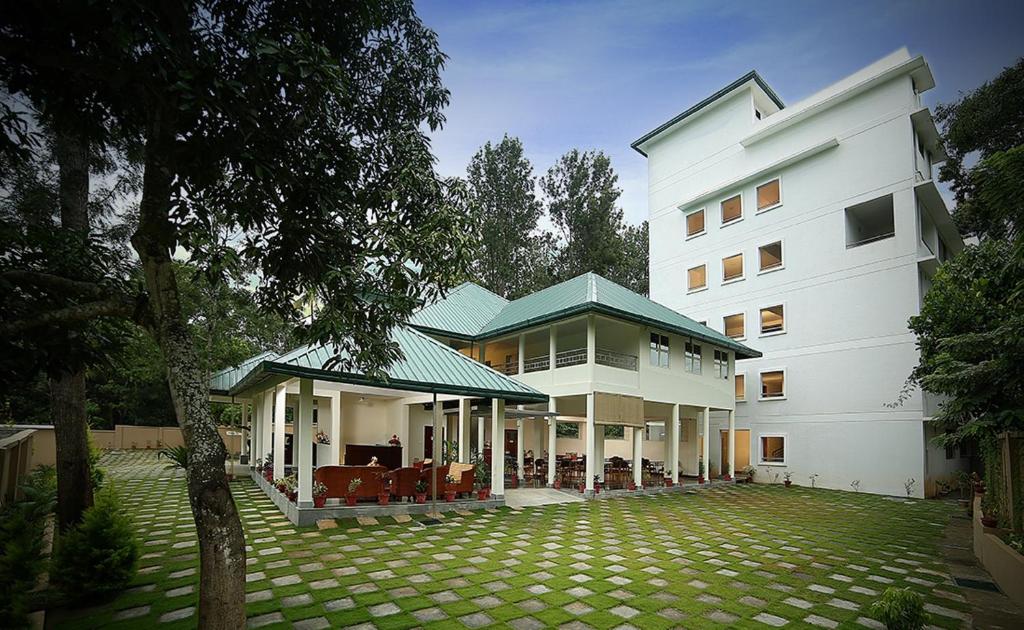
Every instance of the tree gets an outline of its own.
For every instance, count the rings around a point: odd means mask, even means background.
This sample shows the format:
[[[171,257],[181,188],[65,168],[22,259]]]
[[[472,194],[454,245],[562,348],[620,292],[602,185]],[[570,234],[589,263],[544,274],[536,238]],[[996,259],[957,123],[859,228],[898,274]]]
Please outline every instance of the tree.
[[[19,13],[6,15],[2,31],[18,35],[4,40],[0,53],[15,47],[17,60],[31,70],[41,66],[92,79],[93,99],[111,112],[110,134],[139,140],[137,158],[143,172],[137,227],[131,237],[144,279],[141,293],[89,289],[92,300],[50,317],[50,321],[74,322],[103,317],[129,317],[144,327],[160,347],[176,412],[189,452],[186,480],[200,546],[199,626],[233,628],[244,625],[245,540],[224,471],[225,450],[207,403],[205,372],[185,314],[172,254],[179,250],[200,270],[216,270],[223,254],[222,231],[237,236],[241,259],[258,274],[257,302],[266,310],[294,319],[294,296],[314,294],[320,307],[315,319],[298,327],[303,342],[330,344],[337,352],[333,365],[378,374],[401,354],[387,334],[424,299],[431,299],[465,273],[468,261],[468,232],[459,185],[438,178],[423,128],[439,128],[449,96],[439,80],[444,59],[434,34],[421,23],[410,1],[304,5],[288,2],[178,2],[156,4],[128,2],[82,8],[83,38],[115,44],[87,58],[37,53],[50,50],[51,31]],[[61,7],[31,8],[36,10],[59,16]]]
[[[493,292],[510,299],[518,298],[550,284],[546,281],[548,257],[547,238],[539,232],[537,225],[544,209],[535,194],[536,181],[531,164],[524,154],[520,139],[505,135],[497,145],[488,142],[473,156],[467,169],[467,200],[470,212],[478,224],[479,239],[471,270],[479,283]]]
[[[617,176],[611,166],[609,158],[602,152],[572,150],[561,157],[539,182],[547,200],[547,210],[559,236],[559,249],[556,262],[557,276],[560,281],[588,272],[595,272],[643,294],[647,294],[646,271],[647,263],[646,228],[629,228],[623,221],[623,213],[617,204],[621,191],[617,185]]]
[[[950,159],[940,172],[940,179],[950,182],[958,202],[954,217],[962,232],[980,238],[978,244],[970,244],[938,268],[919,315],[910,319],[910,327],[917,337],[921,357],[909,381],[945,398],[934,421],[947,432],[941,439],[948,444],[977,439],[986,470],[986,479],[997,510],[1005,499],[996,436],[1005,431],[1024,429],[1024,231],[1024,60],[956,102],[937,107]],[[975,166],[966,166],[968,155],[979,157]]]

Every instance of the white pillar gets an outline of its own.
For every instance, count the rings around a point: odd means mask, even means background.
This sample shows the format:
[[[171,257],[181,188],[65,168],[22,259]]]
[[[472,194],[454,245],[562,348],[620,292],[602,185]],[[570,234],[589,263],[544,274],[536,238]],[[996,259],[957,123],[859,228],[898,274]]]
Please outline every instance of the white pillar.
[[[495,496],[504,496],[504,457],[503,440],[505,420],[504,400],[495,398],[492,402],[492,439],[491,468],[492,473],[491,486],[491,493]]]
[[[402,467],[409,467],[411,464],[409,439],[410,431],[410,405],[402,403],[400,412],[401,416],[398,432],[398,436],[402,445]]]
[[[485,417],[481,415],[478,419],[477,446],[478,456],[483,460],[485,448]]]
[[[261,459],[265,456],[261,446],[262,432],[262,428],[261,424],[262,414],[262,396],[257,395],[253,400],[250,429],[250,437],[252,442],[250,462],[251,467],[256,467],[256,459]]]
[[[672,468],[672,473],[671,478],[674,484],[678,484],[679,480],[679,463],[680,427],[680,408],[678,404],[673,404],[671,420],[672,428],[671,462]]]
[[[594,488],[593,478],[595,474],[595,443],[596,429],[595,418],[594,395],[593,391],[586,394],[586,452],[585,475],[585,490],[592,492]]]
[[[261,434],[261,448],[262,452],[259,456],[264,457],[273,452],[272,432],[273,426],[273,415],[275,396],[274,388],[272,388],[265,391],[262,405]]]
[[[728,473],[731,478],[735,478],[735,436],[736,432],[735,423],[735,410],[729,410],[728,421],[729,426],[728,431],[728,458],[729,462]]]
[[[557,325],[553,324],[549,327],[549,370],[553,371],[556,367],[557,345]]]
[[[466,398],[459,401],[458,420],[458,435],[459,461],[463,463],[468,463],[470,459],[471,425],[471,399]]]
[[[596,322],[595,317],[592,313],[587,316],[587,364],[593,367],[596,357]]]
[[[340,464],[343,451],[344,438],[343,431],[343,422],[342,409],[343,395],[339,390],[338,392],[333,392],[330,398],[330,430],[331,442],[329,451],[330,453],[330,460],[329,465],[336,465]]]
[[[524,430],[524,421],[522,417],[516,419],[517,439],[517,477],[521,482],[524,478],[525,456],[525,447],[524,443],[525,439]]]
[[[710,483],[710,408],[705,406],[703,416],[703,429],[702,452],[702,456],[705,467],[705,479]]]
[[[252,437],[251,425],[252,419],[252,403],[249,401],[243,401],[241,404],[241,422],[240,422],[242,434],[241,443],[240,447],[242,456],[249,456],[251,451],[250,445],[250,441]]]
[[[284,477],[285,473],[285,421],[286,399],[286,387],[284,383],[276,387],[274,395],[274,421],[273,444],[273,475],[275,479]]]
[[[642,487],[642,475],[643,445],[645,428],[638,427],[634,427],[632,440],[633,452],[633,482],[638,489]]]
[[[526,335],[521,333],[518,338],[518,369],[517,373],[521,375],[525,373],[525,359],[526,343],[525,345]]]
[[[312,457],[313,441],[312,426],[313,380],[304,378],[299,380],[299,403],[295,421],[295,434],[293,438],[293,448],[296,452],[296,460],[298,483],[298,507],[312,507],[312,488],[313,470]]]
[[[548,420],[548,433],[547,437],[548,445],[547,478],[548,486],[553,486],[556,474],[557,424],[557,417],[550,417]],[[548,411],[553,413],[557,411],[556,399],[553,397],[549,397],[548,406]]]
[[[595,473],[602,484],[605,482],[605,431],[606,425],[596,425],[595,438]]]

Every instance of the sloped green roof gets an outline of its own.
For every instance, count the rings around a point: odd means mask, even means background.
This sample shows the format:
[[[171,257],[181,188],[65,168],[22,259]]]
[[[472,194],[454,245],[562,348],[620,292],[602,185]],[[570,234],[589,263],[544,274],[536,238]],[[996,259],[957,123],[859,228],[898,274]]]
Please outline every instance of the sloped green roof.
[[[335,349],[325,346],[304,346],[278,357],[273,357],[257,362],[248,373],[237,381],[227,392],[232,395],[252,386],[269,374],[273,374],[421,392],[499,398],[518,403],[547,401],[547,395],[505,376],[410,327],[398,327],[392,331],[392,339],[402,350],[404,357],[387,368],[385,378],[373,378],[361,373],[343,372],[336,369],[324,369],[324,365],[335,355]]]
[[[476,284],[465,282],[454,289],[444,298],[422,308],[410,318],[409,323],[421,330],[443,332],[452,337],[467,338],[474,336],[508,304],[508,300]]]
[[[210,387],[211,393],[222,394],[227,394],[231,389],[235,385],[251,371],[253,367],[261,362],[275,359],[278,355],[271,351],[266,351],[243,361],[236,366],[223,369],[213,374],[210,378]]]
[[[470,339],[491,339],[541,324],[592,311],[686,336],[691,336],[735,351],[738,359],[760,357],[761,353],[646,297],[642,296],[597,274],[587,273],[508,303]]]

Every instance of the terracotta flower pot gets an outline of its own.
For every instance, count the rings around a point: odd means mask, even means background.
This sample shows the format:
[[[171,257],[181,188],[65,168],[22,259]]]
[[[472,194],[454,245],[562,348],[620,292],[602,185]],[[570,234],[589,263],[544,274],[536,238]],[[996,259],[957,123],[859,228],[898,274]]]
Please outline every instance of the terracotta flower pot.
[[[785,487],[789,488],[792,484],[793,483],[789,480],[785,480],[784,483]]]
[[[477,496],[479,501],[482,501],[487,499],[488,490],[486,489],[478,489],[477,492]]]
[[[704,484],[705,482],[705,480],[703,476],[701,475],[697,477],[698,481],[698,484]]]
[[[585,484],[583,483],[582,482],[579,486],[579,493],[581,493],[581,494],[585,492]]]
[[[346,505],[349,506],[355,506],[356,504],[357,499],[356,495],[348,495],[345,497]]]
[[[327,497],[325,496],[313,496],[313,503],[315,508],[322,508],[325,506]]]
[[[297,500],[297,491],[293,491],[288,493],[288,497],[289,501],[294,502],[298,501]]]
[[[599,483],[595,483],[594,488],[595,494],[597,494],[601,492],[601,484]]]
[[[445,491],[444,496],[446,502],[453,502],[455,498],[456,492],[452,491]]]
[[[513,476],[510,482],[510,488],[514,489],[518,487],[518,478],[517,476]]]
[[[556,479],[553,483],[554,490],[555,489],[561,489],[561,484],[562,486],[560,479]]]
[[[415,503],[420,504],[425,504],[426,500],[426,493],[416,493],[415,496]]]
[[[628,485],[628,489],[631,491],[636,491],[637,488],[635,483],[631,482]]]
[[[726,481],[732,481],[732,476],[728,474],[724,474],[722,478]]]
[[[982,523],[984,527],[992,528],[997,527],[998,523],[997,518],[993,516],[983,515],[981,519]]]
[[[674,483],[672,479],[668,477],[664,478],[664,486],[667,487],[673,487]]]
[[[378,495],[378,504],[384,506],[389,505],[390,498],[390,494],[383,493]]]

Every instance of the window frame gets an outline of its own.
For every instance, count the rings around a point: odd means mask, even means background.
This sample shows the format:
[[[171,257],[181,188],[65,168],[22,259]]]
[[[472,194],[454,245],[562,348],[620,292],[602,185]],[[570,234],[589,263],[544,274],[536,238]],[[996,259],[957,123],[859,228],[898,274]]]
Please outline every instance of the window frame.
[[[698,237],[707,234],[707,214],[706,207],[700,207],[702,208],[692,210],[688,212],[684,213],[684,220],[686,236],[684,240],[690,240]],[[693,234],[689,234],[689,227],[688,220],[690,216],[698,213],[702,213],[704,226],[700,231]]]
[[[759,337],[771,337],[785,334],[788,331],[787,318],[786,312],[788,311],[787,302],[781,301],[759,306],[758,309],[758,323]],[[763,327],[762,310],[781,306],[782,312],[783,324],[781,330],[776,331],[764,332]]]
[[[724,256],[721,260],[721,268],[722,272],[721,279],[721,285],[725,285],[730,284],[744,280],[746,269],[744,253],[741,251],[732,255]],[[738,257],[740,258],[741,273],[735,277],[726,279],[725,275],[726,269],[726,260]]]
[[[785,269],[785,260],[786,262],[784,239],[780,239],[758,246],[757,250],[758,266],[758,275],[761,275],[771,273]],[[776,266],[766,269],[761,268],[761,250],[765,247],[776,244],[777,242],[779,244],[780,254],[780,264]]]
[[[720,227],[723,227],[735,224],[741,222],[745,217],[744,194],[742,190],[732,194],[721,198],[718,203],[719,207],[720,221]],[[740,213],[738,217],[727,222],[724,219],[724,215],[722,205],[725,202],[738,197],[740,201]]]
[[[657,347],[652,346],[650,338],[648,347],[649,365],[651,367],[663,369],[671,369],[671,349],[670,336],[650,329],[649,336],[657,336],[658,340]],[[657,354],[658,360],[657,365],[651,361],[654,357],[652,352]],[[661,360],[663,354],[665,358],[665,365],[661,365]],[[661,343],[664,339],[664,344]]]
[[[758,370],[758,401],[773,401],[786,400],[788,397],[788,380],[787,369],[784,367],[777,367],[773,368],[763,368]],[[781,372],[783,380],[782,392],[782,396],[775,396],[765,397],[763,394],[763,375],[767,373],[774,373]]]
[[[732,313],[722,316],[723,327],[722,332],[725,336],[737,341],[741,341],[747,339],[746,328],[746,322],[745,311],[739,311],[741,312]],[[728,334],[728,327],[726,321],[727,318],[736,316],[740,314],[743,318],[743,330],[741,335],[737,337],[733,337]]]
[[[755,214],[759,214],[770,211],[783,205],[784,200],[782,179],[781,175],[777,175],[762,181],[754,186],[755,208]],[[757,205],[757,192],[759,188],[777,180],[779,184],[779,196],[778,200],[775,204],[761,208],[756,207]]]
[[[745,372],[734,372],[733,376],[734,384],[734,401],[738,403],[741,402],[746,403],[748,400],[746,394],[746,382],[745,378],[746,374]],[[742,379],[743,385],[742,390],[743,394],[743,398],[735,398],[735,383]]]
[[[713,362],[715,378],[721,380],[729,380],[729,351],[727,350],[713,349]],[[718,356],[720,355],[724,355],[724,361]],[[724,370],[724,375],[722,374],[722,370]]]
[[[764,433],[758,433],[758,465],[769,466],[788,466],[788,433],[784,432],[766,432]],[[769,462],[764,460],[763,443],[762,438],[781,438],[783,441],[783,456],[781,462]]]
[[[692,338],[684,342],[684,371],[691,374],[702,375],[703,353],[703,348],[701,344],[694,342]],[[690,369],[695,359],[697,370]],[[697,348],[696,354],[687,348]]]
[[[703,262],[701,263],[687,268],[686,273],[686,282],[687,294],[697,293],[708,289],[707,262]],[[704,283],[702,286],[695,288],[690,288],[690,271],[701,267],[704,267]]]

